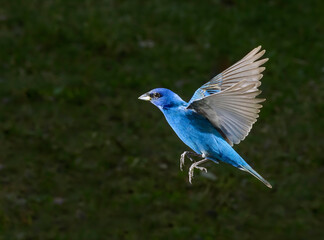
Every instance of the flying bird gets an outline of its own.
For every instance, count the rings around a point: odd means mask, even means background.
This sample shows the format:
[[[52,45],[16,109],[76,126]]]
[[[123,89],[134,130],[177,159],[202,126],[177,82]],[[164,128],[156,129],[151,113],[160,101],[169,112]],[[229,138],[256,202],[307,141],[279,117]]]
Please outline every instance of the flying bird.
[[[266,51],[259,46],[251,51],[239,61],[221,73],[216,76],[196,90],[189,102],[185,102],[177,94],[166,88],[156,88],[140,96],[139,99],[149,101],[161,110],[169,124],[178,136],[192,151],[186,151],[181,154],[180,161],[180,169],[182,170],[186,156],[193,162],[189,169],[189,182],[192,182],[193,174],[195,168],[199,170],[207,172],[206,168],[200,166],[200,164],[210,161],[217,163],[220,161],[227,163],[241,170],[248,172],[265,184],[267,187],[272,188],[271,184],[259,174],[233,149],[233,145],[241,142],[249,133],[253,125],[259,116],[261,104],[266,99],[256,98],[261,92],[258,88],[261,84],[260,79],[264,76],[261,74],[266,68],[260,66],[269,60],[268,58],[260,59]],[[201,161],[194,161],[192,157],[200,157]]]

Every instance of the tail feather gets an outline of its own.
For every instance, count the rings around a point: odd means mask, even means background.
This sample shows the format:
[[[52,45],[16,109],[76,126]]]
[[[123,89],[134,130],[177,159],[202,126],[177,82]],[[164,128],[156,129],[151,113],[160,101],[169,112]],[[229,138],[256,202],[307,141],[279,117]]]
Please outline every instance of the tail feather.
[[[266,180],[251,167],[248,165],[244,165],[246,166],[241,166],[240,169],[249,173],[258,179],[267,186],[267,187],[272,188],[271,184]]]

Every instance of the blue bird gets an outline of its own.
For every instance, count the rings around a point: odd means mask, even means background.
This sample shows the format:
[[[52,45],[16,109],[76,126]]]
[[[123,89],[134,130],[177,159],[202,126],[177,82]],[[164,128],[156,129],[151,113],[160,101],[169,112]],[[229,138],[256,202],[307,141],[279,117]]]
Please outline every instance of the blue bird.
[[[235,167],[251,174],[265,184],[267,187],[272,188],[271,184],[267,181],[259,174],[232,148],[233,144],[237,144],[247,136],[259,115],[261,104],[266,99],[256,98],[261,92],[258,88],[261,84],[260,79],[265,68],[260,66],[269,60],[267,58],[259,60],[264,54],[265,50],[260,51],[261,46],[254,49],[239,61],[209,81],[198,89],[188,103],[183,100],[176,94],[169,89],[161,88],[154,89],[140,96],[139,99],[149,101],[161,110],[169,124],[178,136],[187,146],[191,148],[194,152],[186,151],[180,156],[180,169],[182,170],[186,156],[192,161],[192,157],[201,157],[202,160],[192,163],[189,169],[189,182],[192,182],[194,168],[207,172],[207,169],[198,165],[211,160],[216,163],[220,161],[230,164]]]

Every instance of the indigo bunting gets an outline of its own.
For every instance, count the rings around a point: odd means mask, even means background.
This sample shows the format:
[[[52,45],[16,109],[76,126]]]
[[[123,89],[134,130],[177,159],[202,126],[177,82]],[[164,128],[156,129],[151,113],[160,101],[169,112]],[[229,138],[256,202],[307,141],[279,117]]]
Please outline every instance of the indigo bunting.
[[[154,89],[140,96],[139,99],[149,101],[161,110],[169,124],[178,136],[194,152],[186,151],[181,154],[180,161],[180,169],[182,170],[186,156],[193,162],[189,169],[189,182],[192,183],[193,173],[195,168],[199,170],[207,172],[206,168],[199,166],[201,164],[208,161],[212,161],[216,163],[220,161],[230,164],[235,167],[251,174],[265,184],[267,187],[272,188],[271,184],[267,181],[259,174],[232,148],[233,144],[237,144],[247,136],[259,115],[261,104],[266,99],[256,98],[261,92],[258,88],[261,84],[262,73],[266,68],[260,66],[269,60],[267,58],[259,60],[266,52],[260,46],[250,51],[246,56],[199,88],[196,91],[188,103],[183,100],[176,94],[169,89],[161,88]],[[201,157],[200,161],[195,162],[192,157]]]

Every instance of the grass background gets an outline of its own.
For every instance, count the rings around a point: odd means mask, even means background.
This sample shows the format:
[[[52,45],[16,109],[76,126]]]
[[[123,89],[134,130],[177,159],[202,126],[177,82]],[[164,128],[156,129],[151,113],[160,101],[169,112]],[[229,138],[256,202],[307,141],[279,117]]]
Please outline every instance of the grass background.
[[[206,1],[74,0],[60,0],[1,1],[0,21],[0,239],[185,239],[324,239],[323,122],[324,61],[323,0],[301,1],[260,1],[210,0]],[[179,169],[180,153],[189,149],[176,137],[157,108],[136,99],[140,94],[157,87],[171,88],[187,101],[195,90],[217,73],[229,66],[260,44],[267,50],[266,57],[270,57],[262,83],[262,97],[267,98],[258,121],[247,139],[235,148],[254,168],[273,184],[274,189],[268,189],[251,176],[225,164],[207,164],[210,175],[199,175],[198,170],[192,186],[188,183],[187,169],[181,173]]]

